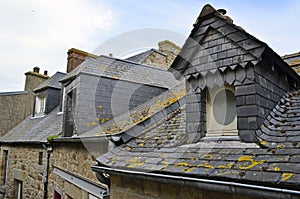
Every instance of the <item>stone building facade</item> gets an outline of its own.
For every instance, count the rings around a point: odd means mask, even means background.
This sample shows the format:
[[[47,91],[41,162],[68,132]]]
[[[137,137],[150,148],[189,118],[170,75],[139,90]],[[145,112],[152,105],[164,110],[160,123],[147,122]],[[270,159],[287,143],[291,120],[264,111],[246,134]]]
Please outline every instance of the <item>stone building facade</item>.
[[[0,135],[2,136],[22,121],[29,115],[32,113],[33,105],[34,94],[33,90],[37,87],[43,82],[49,78],[46,71],[42,74],[39,73],[40,68],[36,67],[33,70],[25,73],[26,77],[25,83],[25,87],[24,91],[14,92],[1,92],[0,95]]]
[[[54,198],[54,194],[61,196],[61,199],[67,199],[71,198],[76,199],[89,199],[93,197],[97,198],[102,194],[99,192],[103,192],[102,195],[105,195],[106,185],[100,183],[96,177],[95,173],[91,170],[90,166],[96,163],[95,158],[96,154],[104,154],[107,150],[108,145],[108,141],[105,139],[95,142],[96,141],[89,143],[89,140],[83,144],[79,138],[77,141],[71,140],[69,142],[65,140],[55,141],[50,145],[53,147],[53,152],[51,152],[50,157],[48,190],[48,194],[47,198]],[[89,151],[92,147],[95,151]],[[90,145],[87,147],[84,145],[86,144]],[[87,184],[89,186],[83,186]]]
[[[18,188],[19,183],[23,184],[22,185],[22,194],[24,198],[43,198],[44,192],[44,188],[43,177],[45,170],[45,163],[44,159],[45,151],[41,145],[33,144],[28,145],[26,144],[18,144],[13,146],[7,145],[1,145],[1,194],[3,198],[17,198]]]
[[[111,193],[110,198],[126,199],[130,198],[134,199],[138,199],[142,198],[145,199],[233,199],[231,198],[238,199],[254,199],[254,197],[238,194],[233,197],[231,194],[222,193],[222,192],[204,190],[196,187],[189,187],[183,186],[179,184],[164,183],[163,180],[159,182],[155,181],[141,179],[131,178],[127,176],[126,177],[122,176],[113,176],[111,179]]]

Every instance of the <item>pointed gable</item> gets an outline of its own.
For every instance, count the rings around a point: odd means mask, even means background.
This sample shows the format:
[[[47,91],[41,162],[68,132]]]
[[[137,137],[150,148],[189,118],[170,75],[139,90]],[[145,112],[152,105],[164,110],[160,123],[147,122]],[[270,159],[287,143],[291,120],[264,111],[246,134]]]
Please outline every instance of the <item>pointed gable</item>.
[[[224,10],[215,10],[211,5],[206,5],[201,12],[188,39],[186,41],[180,53],[170,67],[180,73],[174,75],[179,79],[182,75],[187,81],[187,114],[186,131],[189,133],[191,142],[197,142],[201,137],[212,136],[238,135],[239,138],[247,142],[258,142],[254,131],[259,128],[263,122],[286,92],[298,87],[300,82],[299,76],[266,44],[248,33],[242,28],[233,24],[233,20],[229,17],[225,15]],[[222,100],[218,99],[220,96],[224,96]],[[228,111],[230,106],[233,112]],[[233,122],[228,124],[229,121]]]

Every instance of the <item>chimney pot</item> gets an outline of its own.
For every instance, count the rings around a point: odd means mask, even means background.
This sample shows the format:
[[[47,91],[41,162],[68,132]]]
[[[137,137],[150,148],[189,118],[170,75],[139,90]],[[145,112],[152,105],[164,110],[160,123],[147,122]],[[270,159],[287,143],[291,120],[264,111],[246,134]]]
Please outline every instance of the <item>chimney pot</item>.
[[[36,66],[36,67],[33,68],[33,72],[39,73],[40,68]]]
[[[113,57],[113,54],[111,53],[109,53],[109,57]]]
[[[46,76],[48,76],[48,71],[46,69],[44,72],[45,77]]]

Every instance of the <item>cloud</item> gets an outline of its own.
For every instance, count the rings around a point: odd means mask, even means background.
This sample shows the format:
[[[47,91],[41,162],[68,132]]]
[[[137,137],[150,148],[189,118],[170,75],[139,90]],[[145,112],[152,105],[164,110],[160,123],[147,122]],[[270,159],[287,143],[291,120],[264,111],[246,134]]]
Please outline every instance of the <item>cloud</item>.
[[[2,70],[7,72],[0,74],[0,91],[19,90],[24,88],[17,88],[12,85],[7,85],[2,80],[10,77],[16,81],[23,82],[24,77],[21,71],[26,72],[36,65],[42,67],[42,69],[49,70],[51,75],[58,70],[65,72],[66,64],[66,51],[70,48],[74,47],[87,50],[92,50],[95,41],[93,41],[95,35],[105,34],[113,29],[118,22],[118,17],[112,8],[101,1],[85,0],[66,0],[62,1],[56,0],[28,0],[24,1],[20,0],[13,0],[9,1],[0,1],[0,21],[1,25],[0,34],[0,44],[1,48],[0,59],[0,66]]]

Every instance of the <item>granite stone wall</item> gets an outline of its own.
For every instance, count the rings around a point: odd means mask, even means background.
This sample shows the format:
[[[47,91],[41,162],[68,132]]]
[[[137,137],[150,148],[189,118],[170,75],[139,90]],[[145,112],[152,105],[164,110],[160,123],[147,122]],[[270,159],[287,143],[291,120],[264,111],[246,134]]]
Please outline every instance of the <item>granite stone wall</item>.
[[[28,116],[32,113],[34,101],[34,95],[33,90],[39,86],[42,82],[49,78],[49,77],[41,74],[37,72],[30,72],[25,73],[26,77],[25,86],[25,91],[17,92],[8,92],[0,93],[0,136],[2,136],[22,121]]]
[[[34,145],[30,146],[22,145],[17,146],[1,145],[1,185],[5,187],[5,193],[4,198],[8,199],[12,198],[16,198],[17,188],[17,181],[21,181],[23,186],[23,198],[43,198],[43,192],[44,188],[43,179],[43,175],[45,167],[45,152],[42,146]],[[3,184],[4,168],[4,154],[3,150],[8,150],[8,162],[6,182],[5,185]],[[43,164],[39,165],[39,154],[42,153],[42,163]]]
[[[136,199],[141,199],[139,198],[148,199],[208,199],[233,199],[231,198],[238,199],[253,199],[255,198],[244,195],[240,195],[236,194],[234,195],[220,192],[204,190],[196,188],[185,186],[180,185],[168,184],[161,182],[156,182],[148,180],[143,180],[131,178],[129,177],[111,176],[111,192],[110,199],[129,199],[127,198]]]
[[[101,185],[91,168],[92,165],[98,164],[95,158],[99,155],[103,155],[108,149],[108,142],[104,141],[99,143],[100,142],[88,143],[82,144],[81,142],[73,143],[53,143],[53,151],[50,158],[50,166],[48,190],[48,198],[53,198],[54,189],[55,190],[61,193],[63,199],[68,198],[67,195],[75,199],[88,199],[88,192],[67,181],[61,177],[52,172],[54,167],[55,167],[65,171],[73,175],[77,176],[90,182],[97,185]]]

